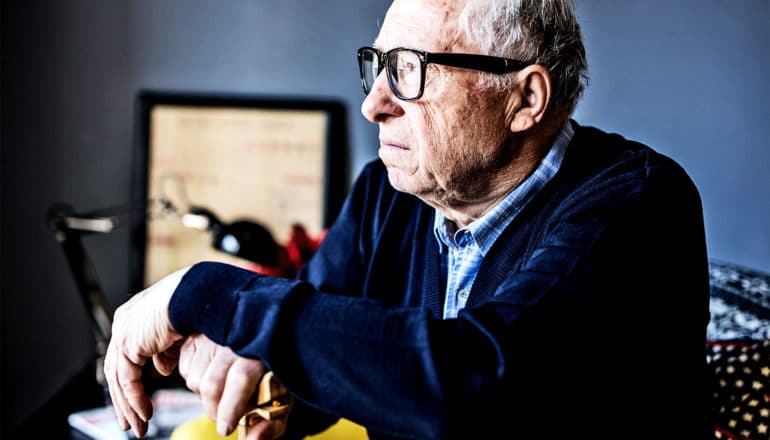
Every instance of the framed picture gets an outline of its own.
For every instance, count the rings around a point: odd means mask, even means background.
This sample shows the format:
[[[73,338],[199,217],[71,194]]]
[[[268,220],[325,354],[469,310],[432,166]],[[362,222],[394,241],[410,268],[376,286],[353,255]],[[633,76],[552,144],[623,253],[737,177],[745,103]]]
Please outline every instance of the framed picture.
[[[202,208],[214,214],[224,223],[248,220],[263,226],[278,243],[286,243],[294,225],[301,224],[310,236],[318,236],[333,222],[342,204],[347,188],[347,135],[344,104],[334,100],[303,99],[232,95],[197,94],[155,91],[141,91],[137,96],[136,116],[138,129],[134,171],[134,200],[145,205],[149,220],[137,222],[132,229],[134,291],[138,291],[176,269],[200,261],[224,261],[239,265],[238,259],[213,248],[211,234],[190,227],[180,220],[185,213]],[[167,203],[158,215],[158,202]]]

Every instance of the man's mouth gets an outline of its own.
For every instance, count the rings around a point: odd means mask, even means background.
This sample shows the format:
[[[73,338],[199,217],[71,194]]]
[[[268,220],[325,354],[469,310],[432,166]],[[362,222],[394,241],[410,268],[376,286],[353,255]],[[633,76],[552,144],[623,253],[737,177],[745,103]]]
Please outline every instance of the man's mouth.
[[[380,146],[383,147],[388,148],[392,148],[404,150],[409,150],[409,147],[404,143],[394,139],[381,138],[383,139],[380,139]]]

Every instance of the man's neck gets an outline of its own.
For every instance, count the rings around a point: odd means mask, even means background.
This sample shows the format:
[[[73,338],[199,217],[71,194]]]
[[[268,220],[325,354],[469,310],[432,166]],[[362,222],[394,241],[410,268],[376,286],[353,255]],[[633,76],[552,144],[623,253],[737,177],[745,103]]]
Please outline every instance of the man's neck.
[[[561,120],[551,124],[542,123],[538,126],[537,133],[528,133],[520,139],[513,141],[521,144],[507,165],[500,170],[496,175],[488,177],[490,190],[484,197],[471,201],[448,201],[444,203],[432,205],[447,219],[452,222],[459,228],[464,227],[488,213],[529,176],[538,166],[553,145],[565,122]]]

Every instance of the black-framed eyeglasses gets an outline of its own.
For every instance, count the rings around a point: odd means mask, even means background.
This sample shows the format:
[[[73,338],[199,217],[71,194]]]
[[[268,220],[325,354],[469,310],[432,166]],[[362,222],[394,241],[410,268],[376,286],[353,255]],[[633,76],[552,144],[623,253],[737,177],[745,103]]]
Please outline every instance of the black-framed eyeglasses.
[[[383,68],[387,73],[388,81],[392,91],[399,99],[407,101],[419,99],[423,94],[425,79],[426,66],[431,63],[476,70],[490,73],[503,74],[520,70],[530,64],[522,61],[486,55],[458,53],[431,53],[415,49],[399,47],[383,53],[374,47],[363,47],[358,50],[358,59],[362,84],[364,91],[367,95],[371,90],[376,79]]]

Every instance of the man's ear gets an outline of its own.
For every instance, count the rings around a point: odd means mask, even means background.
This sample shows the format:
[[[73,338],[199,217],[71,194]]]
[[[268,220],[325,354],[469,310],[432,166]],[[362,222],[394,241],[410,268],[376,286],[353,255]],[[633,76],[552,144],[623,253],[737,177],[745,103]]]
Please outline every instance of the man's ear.
[[[530,65],[516,73],[517,81],[508,100],[507,116],[512,133],[525,131],[543,120],[547,111],[552,91],[551,77],[546,68],[540,65]]]

